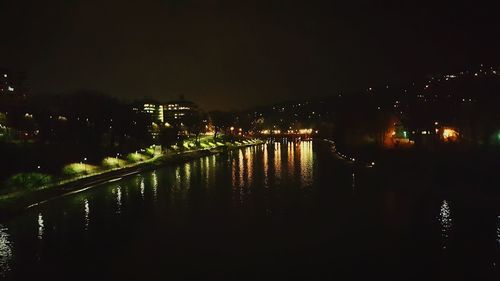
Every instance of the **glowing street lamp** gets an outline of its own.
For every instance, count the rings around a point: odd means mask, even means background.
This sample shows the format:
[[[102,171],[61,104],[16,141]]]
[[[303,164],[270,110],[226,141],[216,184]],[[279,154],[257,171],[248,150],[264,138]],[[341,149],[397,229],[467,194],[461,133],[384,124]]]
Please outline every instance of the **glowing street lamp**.
[[[120,156],[120,153],[117,153],[115,157],[116,163],[118,167],[119,165],[118,156]]]

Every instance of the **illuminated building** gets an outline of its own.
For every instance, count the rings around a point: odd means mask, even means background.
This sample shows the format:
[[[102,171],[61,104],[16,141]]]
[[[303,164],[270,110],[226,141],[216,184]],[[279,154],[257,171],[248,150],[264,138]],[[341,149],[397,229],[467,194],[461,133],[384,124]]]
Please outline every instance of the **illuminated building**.
[[[163,123],[164,121],[164,114],[163,105],[159,104],[158,102],[152,101],[139,101],[141,102],[136,102],[133,106],[133,111],[140,113],[143,113],[148,115],[151,117],[151,121]]]
[[[199,113],[199,108],[195,103],[184,100],[181,96],[181,99],[176,101],[171,101],[163,104],[163,114],[165,121],[171,124],[179,124],[183,123],[183,121],[192,116]]]
[[[134,112],[139,113],[145,114],[150,117],[151,123],[150,127],[148,125],[148,130],[155,140],[159,135],[159,125],[164,123],[163,107],[160,103],[150,100],[142,100],[144,101],[139,101],[134,104],[132,108]]]

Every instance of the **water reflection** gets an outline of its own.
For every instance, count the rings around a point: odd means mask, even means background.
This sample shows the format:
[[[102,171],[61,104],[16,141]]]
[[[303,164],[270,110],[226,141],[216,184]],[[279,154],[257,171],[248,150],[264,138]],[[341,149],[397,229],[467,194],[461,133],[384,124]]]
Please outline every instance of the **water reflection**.
[[[183,188],[185,189],[189,189],[191,184],[191,163],[185,163],[184,166],[182,179],[184,180],[183,183]],[[195,171],[198,167],[194,167]],[[194,162],[194,165],[196,165],[196,162]]]
[[[400,196],[400,192],[391,190],[388,200],[388,212],[381,211],[380,197],[360,186],[370,183],[367,173],[343,169],[328,174],[334,166],[321,166],[330,162],[314,153],[312,141],[272,143],[253,148],[244,149],[160,169],[86,191],[84,197],[77,198],[77,204],[69,205],[66,198],[33,209],[8,225],[9,231],[0,225],[0,275],[11,267],[9,274],[17,274],[27,267],[37,275],[41,269],[76,268],[97,253],[103,256],[97,261],[99,268],[114,260],[130,262],[122,268],[132,271],[136,270],[135,258],[157,252],[146,259],[158,260],[154,267],[140,268],[144,272],[152,268],[162,269],[158,264],[167,264],[163,253],[170,251],[172,260],[180,258],[174,255],[188,250],[180,259],[202,253],[212,254],[219,248],[195,237],[206,234],[211,238],[221,234],[219,242],[228,241],[222,250],[237,257],[237,251],[255,249],[254,253],[278,253],[302,237],[309,240],[318,237],[318,245],[325,245],[325,251],[314,246],[313,252],[306,252],[306,244],[297,248],[301,253],[322,256],[332,255],[331,249],[340,248],[338,253],[350,252],[352,247],[361,253],[369,243],[368,253],[377,248],[380,237],[381,246],[397,244],[387,252],[393,254],[401,247],[408,248],[408,256],[412,255],[413,244],[416,237],[424,237],[430,241],[418,241],[424,248],[416,254],[446,250],[442,256],[447,259],[452,248],[451,237],[457,246],[463,237],[456,227],[461,215],[448,200],[430,201],[435,204],[414,204],[409,195]],[[500,216],[489,216],[494,222],[488,222],[488,247],[500,249]],[[417,217],[425,220],[425,224],[413,223],[413,206],[425,215]],[[125,251],[103,251],[102,246],[112,243],[110,249],[117,249],[122,245],[130,245]],[[250,241],[250,247],[236,248],[231,252],[236,241]],[[375,233],[366,239],[364,231],[373,227]],[[89,232],[90,216],[90,202],[92,202],[92,227]],[[409,235],[415,225],[424,229]],[[40,253],[38,259],[33,258],[34,249]],[[277,239],[270,238],[264,235],[267,231]],[[265,239],[264,243],[252,243],[261,238]],[[356,195],[349,194],[349,184]],[[148,204],[157,204],[157,208],[149,208]],[[341,192],[331,192],[335,188],[341,188]],[[307,186],[319,187],[315,189],[301,188]],[[390,231],[387,237],[382,237],[386,230]],[[124,258],[115,256],[127,252]],[[157,201],[152,203],[152,193]],[[429,206],[433,214],[429,218]],[[231,208],[232,203],[240,209]],[[297,262],[290,259],[291,266]],[[184,187],[191,188],[188,193]],[[322,227],[316,227],[317,221]],[[215,229],[206,232],[209,227]],[[428,243],[432,251],[427,250]],[[399,239],[400,232],[404,239]]]
[[[312,141],[301,141],[299,146],[300,152],[300,169],[301,173],[300,174],[301,184],[303,187],[312,185],[313,175],[313,152],[312,145],[313,147]]]
[[[39,212],[37,221],[38,225],[38,236],[36,236],[40,239],[43,239],[44,229],[44,222],[43,217],[41,213],[40,214]]]
[[[232,152],[228,161],[228,167],[230,170],[230,179],[233,191],[233,202],[240,204],[244,203],[246,199],[251,199],[250,195],[254,189],[262,187],[268,189],[270,186],[283,184],[285,186],[293,185],[298,183],[298,186],[304,187],[312,185],[313,177],[313,143],[309,141],[299,142],[293,142],[284,141],[283,143],[279,142],[271,142],[258,147],[250,147]]]
[[[239,150],[238,165],[238,176],[239,182],[238,180],[238,185],[241,189],[244,185],[244,181],[243,177],[244,171],[244,160],[243,151],[241,150]]]
[[[12,249],[11,244],[9,240],[9,234],[7,233],[8,229],[2,225],[0,225],[0,277],[5,277],[5,276],[10,269],[10,261],[12,257]]]
[[[174,171],[174,176],[175,178],[172,184],[173,185],[172,188],[173,190],[177,191],[181,189],[181,180],[180,167],[176,167]]]
[[[268,156],[269,158],[267,144],[264,144],[263,147],[263,161],[264,179],[264,187],[268,188],[269,186],[268,172],[269,168],[268,161]]]
[[[231,178],[233,188],[241,188],[245,187],[250,188],[253,185],[257,184],[266,188],[273,184],[278,184],[292,181],[296,178],[302,187],[311,186],[313,179],[313,145],[311,141],[303,141],[301,142],[274,142],[263,145],[257,149],[253,148],[246,148],[235,152],[230,160]],[[254,165],[257,163],[263,163],[260,165]],[[248,193],[252,189],[247,189]],[[243,194],[239,189],[239,193]],[[259,181],[254,183],[257,179]]]
[[[452,225],[452,221],[450,208],[448,202],[444,199],[441,205],[439,219],[441,224],[442,246],[443,249],[446,249],[449,235]]]
[[[311,184],[312,179],[313,163],[312,142],[277,142],[254,147],[235,150],[228,155],[211,156],[174,166],[161,168],[156,171],[147,172],[96,188],[84,192],[70,208],[64,199],[56,200],[33,211],[26,219],[33,228],[29,238],[38,242],[40,254],[38,258],[41,264],[56,249],[63,246],[57,238],[62,237],[69,243],[74,243],[85,248],[99,238],[95,233],[101,233],[107,225],[126,226],[135,219],[133,215],[142,217],[142,212],[156,212],[158,208],[145,208],[146,203],[155,204],[175,211],[180,205],[190,208],[194,205],[204,207],[204,201],[214,198],[220,202],[251,208],[262,207],[268,214],[281,208],[273,206],[281,192],[300,192],[299,186]],[[8,235],[0,227],[0,270],[4,268],[5,261],[11,254],[10,245],[7,239]],[[15,235],[16,251],[12,259],[32,255],[32,248],[19,250],[21,244],[30,245]],[[211,188],[210,192],[202,192],[196,188],[199,183],[203,187]],[[20,232],[9,225],[11,236]],[[231,192],[235,202],[225,202],[231,200]],[[52,249],[46,245],[56,245]],[[89,226],[92,218],[92,228]],[[216,181],[215,176],[221,178]],[[13,269],[15,262],[11,262]],[[276,188],[266,189],[271,186]]]
[[[205,157],[201,159],[203,162],[203,169],[202,169],[204,177],[205,187],[206,188],[210,187],[209,186],[209,179],[211,175],[210,172],[211,172],[210,163],[210,159],[207,157]]]
[[[140,179],[140,189],[141,199],[144,199],[145,191],[145,184],[144,179],[142,176]]]
[[[157,176],[156,171],[153,171],[151,174],[152,186],[153,194],[153,198],[155,202],[157,199],[158,180]]]
[[[115,194],[116,193],[117,212],[117,213],[121,213],[122,201],[122,195],[121,186],[117,186],[116,190]]]
[[[291,142],[288,142],[287,145],[287,166],[288,174],[292,177],[294,176],[295,168],[295,143]]]
[[[355,191],[356,181],[356,177],[355,173],[352,173],[352,189],[353,193]]]
[[[497,241],[499,247],[500,245],[500,216],[497,216]]]
[[[282,176],[281,172],[281,143],[279,142],[275,142],[274,145],[274,165],[275,179],[278,183],[280,181]]]
[[[245,149],[246,168],[247,174],[246,172],[247,182],[250,187],[252,185],[253,177],[253,152],[251,147]]]
[[[89,223],[90,221],[89,216],[90,212],[90,208],[88,199],[85,199],[84,202],[85,221],[85,230],[88,230]]]
[[[203,162],[202,171],[204,186],[205,188],[209,188],[209,187],[215,180],[216,173],[215,172],[215,155],[211,155],[213,156],[209,156],[202,158]]]

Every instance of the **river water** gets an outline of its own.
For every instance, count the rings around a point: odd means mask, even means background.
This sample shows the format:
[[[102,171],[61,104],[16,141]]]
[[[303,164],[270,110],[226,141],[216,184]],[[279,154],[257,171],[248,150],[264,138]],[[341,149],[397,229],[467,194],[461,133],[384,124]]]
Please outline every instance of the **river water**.
[[[497,280],[500,246],[500,214],[488,208],[459,204],[448,198],[432,193],[420,194],[418,185],[400,188],[401,183],[394,183],[390,174],[383,174],[375,168],[353,167],[335,157],[326,143],[308,141],[296,142],[280,141],[206,157],[187,163],[143,173],[112,182],[72,195],[50,201],[0,225],[0,279],[15,280],[279,280],[295,278],[310,280],[338,279],[343,280],[457,280]]]

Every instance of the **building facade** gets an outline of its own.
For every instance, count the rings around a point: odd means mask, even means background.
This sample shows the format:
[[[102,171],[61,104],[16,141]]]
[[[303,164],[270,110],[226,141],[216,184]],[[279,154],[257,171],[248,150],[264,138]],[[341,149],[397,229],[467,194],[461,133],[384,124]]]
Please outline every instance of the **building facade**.
[[[167,102],[163,106],[164,113],[163,114],[165,122],[169,123],[173,126],[182,126],[188,118],[192,117],[199,113],[199,109],[197,105],[193,102],[187,101],[181,99],[181,100]]]
[[[141,101],[134,103],[134,104],[132,108],[134,112],[146,114],[146,115],[150,116],[152,122],[156,122],[163,123],[164,121],[164,107],[159,102],[151,101]]]

